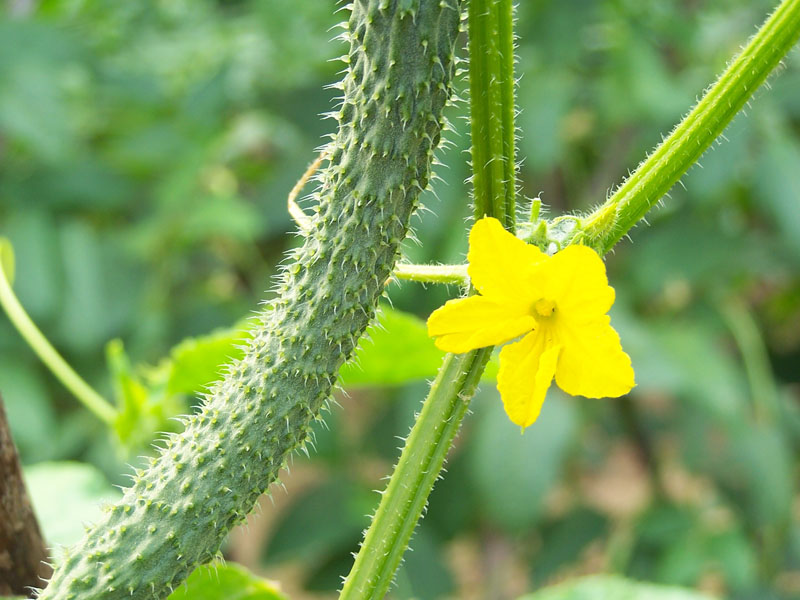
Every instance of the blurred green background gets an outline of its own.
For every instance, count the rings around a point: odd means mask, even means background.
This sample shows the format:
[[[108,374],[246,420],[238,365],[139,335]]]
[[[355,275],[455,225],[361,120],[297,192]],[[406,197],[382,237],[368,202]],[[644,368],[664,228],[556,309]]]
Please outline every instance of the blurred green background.
[[[5,0],[0,21],[0,234],[12,239],[17,259],[15,290],[32,316],[71,364],[105,395],[126,403],[131,412],[124,446],[71,398],[27,348],[5,317],[0,318],[0,388],[46,534],[53,543],[74,540],[97,498],[112,497],[157,430],[170,426],[166,418],[192,404],[190,391],[212,380],[230,343],[230,331],[172,348],[183,339],[230,327],[257,308],[286,249],[295,243],[285,197],[335,124],[318,116],[332,108],[343,45],[332,40],[339,18],[334,0],[173,0],[130,2]],[[610,279],[619,296],[611,316],[636,369],[638,386],[628,399],[596,401],[550,394],[541,419],[522,436],[504,415],[493,383],[482,386],[397,581],[396,597],[508,598],[581,573],[613,573],[753,600],[800,598],[800,498],[797,493],[800,422],[800,53],[796,48],[749,107],[663,204],[608,257]],[[674,125],[772,8],[768,0],[525,1],[518,9],[521,183],[528,199],[540,195],[552,215],[596,206]],[[226,556],[279,580],[294,598],[333,597],[382,487],[439,360],[419,322],[388,310],[390,335],[376,337],[318,434],[312,459],[296,456],[290,475],[248,527],[233,533]],[[414,224],[419,243],[406,244],[411,261],[462,261],[466,248],[468,126],[465,102],[449,109],[451,147],[440,153],[439,177]],[[394,308],[422,318],[458,290],[406,283],[389,288]],[[112,346],[113,369],[106,364],[106,343],[118,338],[125,344]],[[416,359],[392,364],[403,353]]]

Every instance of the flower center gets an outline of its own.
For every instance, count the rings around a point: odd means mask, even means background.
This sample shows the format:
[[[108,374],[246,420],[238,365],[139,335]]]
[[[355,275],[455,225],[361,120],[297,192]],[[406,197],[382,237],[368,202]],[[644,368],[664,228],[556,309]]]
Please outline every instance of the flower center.
[[[554,301],[544,298],[540,298],[542,299],[537,300],[533,305],[535,316],[547,318],[552,316],[556,309],[556,305]]]

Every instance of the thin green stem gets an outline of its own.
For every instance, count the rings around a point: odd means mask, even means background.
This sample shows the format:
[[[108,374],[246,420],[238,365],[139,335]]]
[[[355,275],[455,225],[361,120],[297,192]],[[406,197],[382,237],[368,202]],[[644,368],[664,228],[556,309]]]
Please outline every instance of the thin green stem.
[[[405,445],[351,570],[343,586],[340,599],[377,599],[385,596],[442,467],[493,349],[489,347],[459,355],[447,355]],[[470,71],[474,213],[476,220],[487,215],[500,219],[511,232],[515,229],[514,85],[513,68],[513,24],[511,0],[471,0],[469,9]]]
[[[516,193],[514,74],[513,33],[513,8],[511,0],[471,0],[469,6],[470,95],[474,200],[477,218],[487,215],[497,218],[509,229],[514,230]]]
[[[459,355],[447,355],[406,443],[352,569],[343,586],[339,599],[370,598],[383,598],[387,592],[434,484],[441,471],[445,458],[469,405],[469,401],[480,379],[481,374],[492,351],[488,348]]]
[[[609,251],[671,188],[717,138],[795,43],[800,35],[800,0],[784,0],[699,102],[673,131],[614,193],[607,202],[588,217],[584,223],[585,242],[603,253]]]
[[[117,417],[117,412],[113,406],[101,396],[84,380],[75,372],[49,342],[27,314],[13,291],[5,271],[0,260],[0,304],[11,322],[37,355],[63,385],[91,412],[106,424],[111,425]]]
[[[772,371],[767,349],[757,324],[744,302],[738,298],[732,296],[718,302],[719,309],[739,349],[745,369],[752,397],[754,415],[757,420],[769,425],[779,422],[780,416],[780,405],[778,389]]]
[[[393,274],[397,279],[427,283],[452,284],[464,285],[468,282],[467,265],[423,265],[404,263],[398,263],[395,267]]]

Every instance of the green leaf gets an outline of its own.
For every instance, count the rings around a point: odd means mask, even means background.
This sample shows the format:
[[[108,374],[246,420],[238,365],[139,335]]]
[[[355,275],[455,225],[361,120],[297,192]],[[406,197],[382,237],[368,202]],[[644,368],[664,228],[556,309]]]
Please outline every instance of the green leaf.
[[[397,572],[396,581],[396,589],[392,596],[399,598],[434,598],[453,597],[454,587],[453,578],[445,563],[445,546],[431,531],[429,526],[423,521],[415,532],[409,550],[405,556],[403,563]]]
[[[167,379],[166,390],[167,394],[176,394],[197,395],[221,377],[221,368],[230,361],[241,358],[243,352],[239,347],[248,338],[246,322],[242,322],[229,329],[221,329],[206,335],[185,339],[172,349],[166,363],[169,374]]]
[[[534,558],[532,574],[535,582],[544,582],[561,567],[576,562],[581,554],[590,543],[608,534],[608,519],[603,515],[587,508],[581,507],[572,511],[557,522],[543,528],[543,539],[541,549]]]
[[[0,357],[0,389],[3,395],[13,438],[22,458],[23,463],[28,463],[51,459],[57,456],[59,451],[59,427],[55,411],[49,399],[49,393],[40,372],[35,366],[9,352],[1,352]]]
[[[70,545],[78,541],[84,535],[84,524],[97,521],[102,513],[101,504],[115,502],[121,494],[110,485],[103,474],[94,467],[85,463],[67,462],[43,462],[24,468],[24,475],[30,496],[45,539],[50,544]]]
[[[574,580],[521,597],[519,600],[666,600],[712,600],[711,596],[694,591],[673,587],[660,586],[628,580],[617,576],[599,575]]]
[[[523,433],[509,419],[497,394],[486,394],[472,402],[480,413],[477,417],[472,445],[472,471],[485,511],[492,520],[510,531],[516,532],[533,524],[539,516],[546,494],[560,478],[566,455],[576,428],[576,417],[573,407],[562,395],[550,392],[539,419]]]
[[[0,266],[5,274],[10,286],[13,286],[15,273],[15,261],[13,247],[10,241],[4,237],[0,237]]]
[[[410,381],[434,377],[441,363],[445,353],[437,349],[428,334],[425,322],[415,316],[384,306],[377,325],[371,326],[359,346],[353,360],[341,369],[341,378],[344,386],[398,385]]]
[[[241,566],[233,563],[202,566],[194,570],[185,583],[169,596],[169,600],[283,600],[287,597],[281,593],[278,585],[274,582],[257,577]]]
[[[413,315],[383,305],[377,324],[370,327],[358,347],[354,358],[341,369],[341,379],[344,386],[362,386],[399,385],[436,376],[445,354],[436,348],[432,339],[428,336],[426,322]],[[484,378],[495,378],[497,370],[497,362],[493,361],[487,369],[488,374]]]
[[[761,205],[772,219],[776,227],[782,234],[782,239],[793,252],[796,257],[800,257],[800,213],[797,209],[800,196],[800,174],[797,169],[800,159],[800,144],[784,134],[775,134],[771,144],[767,145],[759,163],[756,187]]]
[[[780,431],[773,427],[757,424],[749,424],[732,431],[731,453],[728,462],[718,465],[722,476],[734,492],[736,498],[746,503],[752,521],[760,525],[776,525],[790,521],[796,478],[793,474],[794,466],[793,453]]]
[[[186,406],[179,398],[172,396],[165,396],[156,389],[146,386],[134,372],[121,340],[113,340],[106,345],[106,357],[114,390],[115,397],[119,411],[113,427],[119,442],[129,455],[149,446],[158,433],[175,430],[176,424],[170,421],[171,417],[185,412]]]
[[[289,559],[299,559],[308,565],[316,564],[338,550],[352,551],[357,545],[364,527],[368,524],[367,514],[374,504],[374,495],[342,479],[334,479],[315,488],[295,501],[277,527],[266,550],[265,559],[271,563]]]

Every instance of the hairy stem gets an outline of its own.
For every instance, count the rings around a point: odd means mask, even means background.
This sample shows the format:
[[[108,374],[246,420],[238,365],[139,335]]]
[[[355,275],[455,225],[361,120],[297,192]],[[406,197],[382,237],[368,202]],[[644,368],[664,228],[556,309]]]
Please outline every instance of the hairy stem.
[[[388,590],[442,467],[493,349],[488,347],[459,355],[447,354],[406,443],[341,593],[340,600],[384,598]],[[471,0],[469,9],[470,77],[474,203],[474,215],[477,220],[485,215],[497,217],[513,232],[515,211],[514,100],[512,6],[510,0]]]
[[[672,187],[709,147],[775,68],[800,36],[800,0],[784,0],[698,103],[673,131],[613,194],[606,203],[589,216],[584,223],[585,242],[603,254],[609,251]]]
[[[467,268],[466,265],[422,265],[403,263],[397,263],[393,274],[397,279],[427,283],[453,284],[464,285],[468,282]]]
[[[490,348],[460,355],[447,355],[406,443],[353,567],[343,586],[339,600],[361,598],[383,598],[387,592],[435,482],[442,468],[445,458],[469,405],[469,400],[473,394],[491,352]]]
[[[470,100],[472,139],[472,162],[475,210],[477,218],[487,215],[497,218],[509,229],[513,231],[515,222],[516,166],[515,161],[515,129],[513,29],[512,0],[471,0],[469,10]]]

